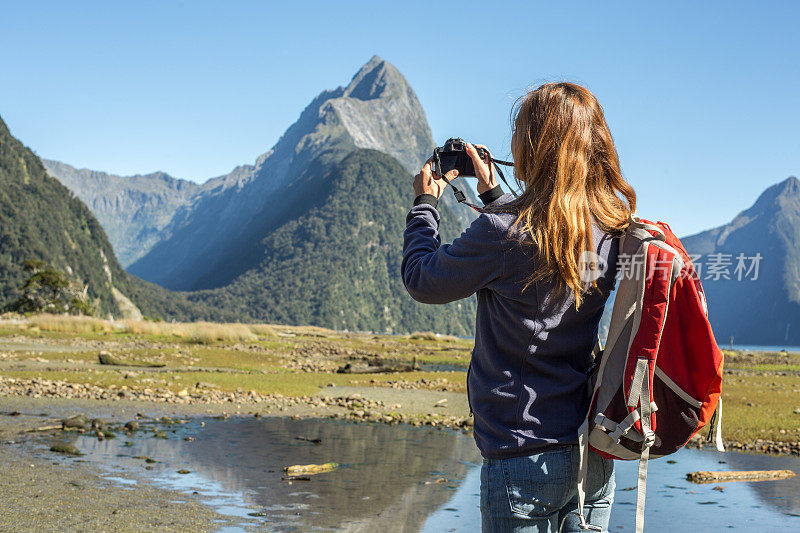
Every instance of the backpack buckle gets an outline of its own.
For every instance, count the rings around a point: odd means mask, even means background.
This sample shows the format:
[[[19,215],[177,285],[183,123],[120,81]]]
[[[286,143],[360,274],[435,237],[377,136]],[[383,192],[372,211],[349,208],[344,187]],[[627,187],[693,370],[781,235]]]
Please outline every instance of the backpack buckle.
[[[647,431],[644,435],[644,439],[642,444],[643,448],[649,448],[653,446],[655,442],[655,433],[652,431]]]

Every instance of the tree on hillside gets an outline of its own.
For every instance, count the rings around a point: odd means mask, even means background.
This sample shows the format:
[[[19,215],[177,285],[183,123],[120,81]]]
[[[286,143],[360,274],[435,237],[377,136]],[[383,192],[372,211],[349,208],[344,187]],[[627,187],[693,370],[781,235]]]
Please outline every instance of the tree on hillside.
[[[44,312],[94,315],[94,308],[87,300],[87,288],[71,281],[66,274],[39,260],[27,260],[24,265],[24,271],[30,275],[22,287],[22,294],[18,299],[7,306],[7,310],[23,313],[35,313]]]

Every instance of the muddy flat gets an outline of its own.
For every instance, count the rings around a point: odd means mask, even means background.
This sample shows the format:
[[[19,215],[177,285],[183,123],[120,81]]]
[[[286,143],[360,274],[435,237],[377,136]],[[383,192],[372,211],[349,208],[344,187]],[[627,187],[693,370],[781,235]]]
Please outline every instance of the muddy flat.
[[[472,420],[464,391],[472,341],[428,333],[381,335],[284,326],[233,324],[118,323],[86,318],[37,316],[0,320],[0,458],[7,474],[0,482],[0,530],[20,528],[34,511],[35,529],[118,529],[143,530],[158,526],[178,530],[214,530],[233,522],[247,525],[250,516],[229,517],[203,504],[198,495],[151,484],[144,477],[134,485],[125,485],[91,461],[48,451],[52,443],[96,443],[95,447],[111,447],[129,441],[133,447],[177,438],[179,433],[207,419],[329,419],[351,423],[420,428],[429,431],[447,431],[470,438]],[[800,356],[791,352],[725,352],[737,368],[726,372],[723,386],[725,405],[725,437],[728,448],[787,455],[800,455],[800,404],[796,403],[800,389]],[[62,420],[78,415],[106,421],[109,436],[92,428],[61,430]],[[162,418],[182,421],[179,427],[157,425]],[[147,430],[126,431],[124,425],[134,420]],[[75,507],[85,500],[80,515]]]

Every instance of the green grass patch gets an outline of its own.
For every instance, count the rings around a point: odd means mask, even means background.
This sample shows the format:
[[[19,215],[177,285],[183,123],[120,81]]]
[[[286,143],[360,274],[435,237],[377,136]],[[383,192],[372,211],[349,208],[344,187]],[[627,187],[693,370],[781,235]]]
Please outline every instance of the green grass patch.
[[[759,371],[782,372],[800,372],[800,364],[792,364],[788,365],[776,364],[761,364],[757,365],[743,367],[749,370]]]
[[[239,370],[272,370],[280,368],[281,358],[275,354],[225,349],[224,347],[199,347],[194,349],[190,352],[191,356],[199,359],[199,362],[193,363],[192,366],[214,367],[221,368],[229,368]],[[288,349],[292,346],[283,344],[284,349]]]
[[[795,414],[793,410],[800,409],[800,376],[795,375],[787,376],[766,376],[750,375],[746,376],[726,375],[723,382],[723,436],[726,440],[743,441],[758,439],[785,441],[800,440],[800,414]]]

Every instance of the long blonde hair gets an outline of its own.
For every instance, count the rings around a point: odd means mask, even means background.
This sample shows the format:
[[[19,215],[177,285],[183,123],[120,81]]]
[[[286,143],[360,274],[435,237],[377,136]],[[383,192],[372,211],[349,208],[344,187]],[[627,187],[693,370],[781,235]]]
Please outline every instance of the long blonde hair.
[[[513,126],[512,151],[517,182],[524,192],[514,201],[506,206],[518,215],[513,227],[531,237],[537,249],[538,265],[525,288],[537,280],[554,279],[560,292],[573,292],[578,308],[587,285],[581,278],[581,257],[586,250],[593,250],[592,221],[605,233],[618,235],[628,226],[631,213],[636,211],[636,196],[634,190],[622,177],[618,155],[601,106],[590,91],[574,83],[549,83],[529,92],[517,101],[512,112]],[[596,281],[591,281],[591,287],[596,288]]]

